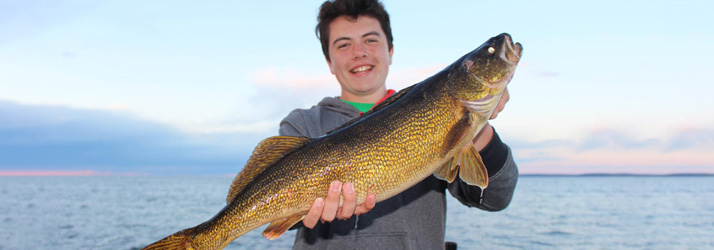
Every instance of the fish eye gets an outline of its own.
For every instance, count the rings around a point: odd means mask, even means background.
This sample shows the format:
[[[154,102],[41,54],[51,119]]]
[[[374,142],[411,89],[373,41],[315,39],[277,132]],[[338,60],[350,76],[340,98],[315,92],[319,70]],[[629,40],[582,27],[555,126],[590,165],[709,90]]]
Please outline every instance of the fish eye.
[[[495,48],[493,47],[489,47],[488,50],[489,54],[491,54],[495,53]]]

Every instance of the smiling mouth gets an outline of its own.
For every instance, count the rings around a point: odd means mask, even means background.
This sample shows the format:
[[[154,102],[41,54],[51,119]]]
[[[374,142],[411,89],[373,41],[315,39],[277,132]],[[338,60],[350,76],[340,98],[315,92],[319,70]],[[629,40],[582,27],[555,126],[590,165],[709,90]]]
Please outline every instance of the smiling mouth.
[[[364,65],[366,66],[361,66],[350,70],[350,72],[355,73],[359,73],[367,71],[372,69],[375,66],[369,65]]]

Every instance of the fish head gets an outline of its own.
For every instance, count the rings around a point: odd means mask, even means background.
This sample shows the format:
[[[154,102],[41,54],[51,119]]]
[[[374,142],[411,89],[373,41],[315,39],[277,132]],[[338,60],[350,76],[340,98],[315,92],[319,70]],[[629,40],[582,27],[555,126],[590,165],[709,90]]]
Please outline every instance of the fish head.
[[[451,95],[462,103],[469,110],[483,114],[485,117],[489,117],[497,105],[507,85],[513,76],[514,72],[522,54],[522,45],[519,43],[514,43],[510,35],[506,33],[501,34],[491,38],[483,44],[454,63],[450,68],[448,84],[449,90]]]

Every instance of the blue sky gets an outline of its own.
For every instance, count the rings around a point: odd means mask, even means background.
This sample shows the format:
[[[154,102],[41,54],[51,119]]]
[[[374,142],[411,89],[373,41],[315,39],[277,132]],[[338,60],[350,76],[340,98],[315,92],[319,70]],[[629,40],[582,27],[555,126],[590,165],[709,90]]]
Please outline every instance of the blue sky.
[[[92,170],[112,173],[167,174],[235,174],[260,139],[277,134],[278,122],[293,108],[308,108],[325,96],[338,95],[338,86],[327,66],[314,33],[316,11],[322,1],[288,1],[243,3],[232,1],[0,1],[0,171],[31,170]],[[505,110],[492,124],[513,150],[522,173],[714,173],[714,76],[709,72],[714,56],[714,20],[708,12],[714,7],[710,1],[508,1],[439,1],[383,1],[392,18],[395,51],[387,86],[398,90],[428,77],[498,33],[507,32],[524,45],[523,59],[509,88],[512,97]]]

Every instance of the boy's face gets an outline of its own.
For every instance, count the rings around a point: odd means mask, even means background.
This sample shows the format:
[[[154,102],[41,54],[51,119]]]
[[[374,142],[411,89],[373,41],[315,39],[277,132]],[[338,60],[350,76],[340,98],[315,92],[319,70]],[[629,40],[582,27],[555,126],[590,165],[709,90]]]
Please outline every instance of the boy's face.
[[[377,19],[366,16],[361,16],[351,21],[342,15],[331,22],[329,28],[329,59],[328,64],[331,71],[336,77],[341,86],[343,99],[350,101],[355,101],[354,97],[365,96],[372,94],[378,91],[386,89],[385,84],[389,66],[391,64],[393,49],[389,49],[387,39]]]

